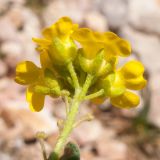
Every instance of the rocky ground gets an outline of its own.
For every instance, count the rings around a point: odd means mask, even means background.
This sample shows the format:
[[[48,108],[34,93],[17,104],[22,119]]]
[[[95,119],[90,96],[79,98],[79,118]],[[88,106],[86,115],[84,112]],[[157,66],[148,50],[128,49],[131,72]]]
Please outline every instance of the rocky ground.
[[[42,28],[51,24],[62,16],[70,16],[73,20],[82,26],[86,26],[102,32],[110,30],[127,39],[132,43],[132,50],[133,54],[131,58],[140,59],[146,67],[146,71],[145,75],[148,80],[148,84],[145,90],[140,94],[142,102],[138,108],[130,110],[121,110],[114,108],[107,102],[98,107],[86,102],[82,108],[81,114],[88,112],[93,112],[95,116],[95,120],[83,124],[73,132],[71,139],[77,142],[80,146],[82,160],[160,160],[160,65],[160,0],[68,0],[0,0],[0,160],[42,160],[41,150],[38,142],[35,137],[35,133],[42,130],[46,132],[47,136],[45,144],[47,150],[49,153],[54,146],[58,131],[56,124],[57,119],[65,117],[63,103],[59,98],[53,101],[49,98],[47,98],[44,111],[37,113],[32,113],[28,108],[25,99],[25,88],[16,84],[13,80],[16,63],[22,60],[31,60],[38,64],[38,54],[35,50],[35,46],[31,39],[33,37],[38,37]]]

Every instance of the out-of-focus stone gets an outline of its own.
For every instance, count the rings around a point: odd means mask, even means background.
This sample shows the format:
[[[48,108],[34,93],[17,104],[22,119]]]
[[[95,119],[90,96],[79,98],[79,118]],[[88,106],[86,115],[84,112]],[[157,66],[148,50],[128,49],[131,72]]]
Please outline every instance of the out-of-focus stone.
[[[123,36],[124,37],[130,41],[132,45],[132,49],[134,53],[136,53],[137,56],[139,56],[139,58],[144,64],[150,73],[152,73],[156,72],[160,70],[160,65],[159,61],[160,57],[159,50],[160,52],[160,41],[159,37],[149,34],[142,33],[138,31],[137,31],[132,28],[128,26],[124,26],[121,31],[121,33]]]
[[[23,50],[22,46],[23,47],[21,43],[12,41],[7,41],[1,45],[1,49],[0,47],[2,53],[5,57],[4,61],[5,61],[8,66],[12,68],[16,66],[17,62],[21,60],[19,59],[22,59],[23,55]]]
[[[14,154],[15,159],[13,160],[29,160],[27,159],[35,160],[39,159],[40,160],[42,159],[42,152],[39,144],[37,143],[35,143],[35,144],[27,146],[20,147],[22,148],[20,149],[21,148],[16,149],[15,153]]]
[[[72,135],[76,140],[79,144],[84,145],[88,143],[95,142],[100,135],[102,131],[102,127],[101,123],[97,120],[93,120],[89,122],[84,122],[73,131],[73,135]]]
[[[12,160],[11,156],[8,155],[8,154],[0,152],[0,159],[3,160]]]
[[[3,91],[7,88],[8,88],[9,82],[10,84],[10,79],[6,77],[4,77],[0,79],[0,91]],[[0,92],[0,93],[1,93],[2,92]]]
[[[5,63],[1,60],[0,61],[0,77],[4,76],[7,72],[7,67]]]
[[[127,148],[126,144],[123,143],[114,137],[114,131],[113,134],[111,130],[111,134],[108,134],[109,130],[106,129],[99,137],[99,139],[97,141],[97,149],[98,153],[101,157],[105,157],[106,159],[113,160],[122,160],[126,159],[127,152]]]
[[[4,137],[2,138],[8,139],[12,139],[17,136],[22,135],[23,138],[26,139],[26,140],[35,138],[36,133],[39,131],[43,131],[47,134],[50,134],[54,132],[57,132],[57,128],[56,121],[52,116],[51,118],[51,114],[44,110],[43,112],[39,113],[34,113],[28,110],[24,109],[16,109],[6,108],[8,109],[4,109],[4,110],[1,114],[2,117],[7,125],[8,125],[12,124],[12,128],[11,125],[5,133],[7,134],[2,136]],[[8,131],[12,131],[12,133],[10,132]]]
[[[12,40],[16,38],[17,38],[16,33],[16,29],[15,29],[13,24],[12,23],[7,17],[4,17],[0,19],[0,27],[1,25],[0,33],[0,40],[3,41],[8,40]]]
[[[151,93],[151,99],[150,106],[151,104],[150,108],[148,118],[151,123],[160,128],[160,106],[159,108],[160,104],[160,82],[159,84],[160,80],[160,72],[158,72],[156,73],[150,77],[150,83],[149,83],[152,95]]]
[[[5,56],[20,57],[22,53],[22,45],[21,47],[20,43],[15,42],[11,41],[6,41],[8,42],[3,43],[1,47],[1,51],[4,55]]]
[[[108,30],[108,27],[107,20],[103,15],[96,11],[91,11],[93,12],[88,12],[84,18],[85,18],[85,20],[86,26],[96,31],[98,31],[103,32]]]
[[[0,14],[2,14],[7,11],[9,10],[7,9],[9,9],[14,5],[23,5],[25,2],[25,0],[0,0]]]
[[[22,6],[13,6],[11,10],[7,12],[7,14],[2,18],[4,19],[0,19],[0,26],[1,24],[2,28],[0,31],[0,40],[2,41],[2,45],[0,49],[2,53],[6,56],[5,60],[8,65],[13,68],[17,63],[18,61],[23,60],[31,60],[39,64],[39,62],[35,49],[35,45],[32,41],[32,37],[39,37],[40,29],[40,24],[38,18],[32,10],[28,8],[26,8]]]
[[[127,2],[126,0],[105,0],[101,1],[101,7],[102,11],[106,17],[107,18],[109,27],[116,29],[123,26],[127,21],[127,11],[128,7]]]
[[[23,53],[23,59],[31,60],[39,64],[36,52],[35,51],[35,45],[32,41],[32,38],[35,37],[39,37],[40,29],[40,24],[38,18],[35,14],[31,9],[21,7],[19,10],[21,11],[21,15],[23,23],[23,27],[21,31],[20,31],[18,35],[19,35],[19,39],[22,44],[23,50],[22,55]]]
[[[11,9],[8,13],[7,15],[6,13],[6,18],[7,16],[15,27],[16,28],[20,30],[22,29],[24,21],[24,19],[22,15],[23,11],[22,13],[22,7],[15,7]]]
[[[79,23],[79,24],[83,22],[86,12],[87,11],[92,8],[92,5],[94,1],[90,0],[67,0],[63,1],[56,0],[52,1],[51,2],[48,6],[44,11],[43,16],[45,23],[47,26],[52,24],[53,23],[58,19],[63,16],[68,16],[74,20],[72,21]]]
[[[128,9],[129,16],[128,18],[130,23],[135,27],[138,29],[149,32],[152,32],[160,34],[160,5],[159,0],[139,0],[129,0],[129,11]]]
[[[65,119],[66,118],[66,114],[65,110],[66,111],[65,104],[64,100],[63,102],[61,98],[56,98],[58,99],[54,99],[53,102],[54,103],[52,109],[53,114],[59,119]]]

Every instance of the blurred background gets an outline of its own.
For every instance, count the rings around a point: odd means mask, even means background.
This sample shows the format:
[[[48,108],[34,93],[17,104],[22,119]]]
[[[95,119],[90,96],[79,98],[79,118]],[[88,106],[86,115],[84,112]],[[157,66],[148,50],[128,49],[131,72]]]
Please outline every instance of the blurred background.
[[[25,99],[25,87],[19,85],[14,82],[15,67],[18,62],[24,60],[31,60],[39,64],[38,54],[35,50],[35,45],[30,38],[35,37],[40,37],[40,33],[41,29],[53,23],[59,18],[63,16],[68,16],[72,18],[74,22],[79,23],[81,27],[89,27],[94,30],[102,32],[107,31],[112,31],[131,42],[132,46],[132,56],[127,59],[138,59],[142,61],[146,68],[145,76],[148,80],[148,85],[143,91],[138,94],[141,96],[141,103],[137,108],[129,110],[122,110],[112,107],[107,101],[99,107],[87,102],[82,105],[80,115],[90,112],[94,113],[95,119],[91,122],[87,122],[76,128],[70,138],[80,145],[81,153],[81,160],[160,160],[160,0],[0,0],[0,160],[42,160],[42,156],[39,144],[35,137],[36,131],[45,131],[47,135],[45,142],[47,152],[50,152],[54,146],[56,138],[58,134],[58,129],[56,123],[57,119],[65,117],[65,112],[64,103],[59,99],[52,100],[48,97],[46,100],[44,110],[39,113],[33,113],[29,110],[28,105]],[[126,62],[126,59],[121,62]]]

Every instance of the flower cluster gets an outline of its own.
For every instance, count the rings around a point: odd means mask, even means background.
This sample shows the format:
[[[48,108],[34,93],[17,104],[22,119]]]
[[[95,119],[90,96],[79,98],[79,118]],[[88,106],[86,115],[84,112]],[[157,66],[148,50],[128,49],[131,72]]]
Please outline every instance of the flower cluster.
[[[34,111],[40,111],[44,105],[44,100],[46,95],[53,97],[68,95],[71,99],[74,95],[75,88],[79,86],[75,85],[68,69],[68,67],[71,63],[77,75],[80,87],[84,84],[86,77],[89,74],[93,76],[92,84],[89,88],[86,96],[93,94],[101,90],[99,97],[92,96],[94,102],[102,102],[104,99],[109,98],[111,103],[116,107],[125,108],[131,108],[137,106],[139,103],[139,97],[130,90],[141,90],[146,85],[146,81],[143,77],[144,69],[143,65],[139,61],[133,60],[128,62],[120,68],[117,68],[117,65],[119,57],[128,57],[131,53],[131,47],[129,43],[112,32],[99,33],[86,28],[79,28],[77,24],[73,24],[70,18],[66,17],[62,17],[54,24],[42,31],[43,38],[33,38],[33,40],[37,45],[37,50],[40,54],[40,59],[41,67],[36,66],[35,64],[29,61],[22,62],[17,65],[15,81],[20,84],[28,86],[27,91],[27,100],[30,104],[30,108]]]

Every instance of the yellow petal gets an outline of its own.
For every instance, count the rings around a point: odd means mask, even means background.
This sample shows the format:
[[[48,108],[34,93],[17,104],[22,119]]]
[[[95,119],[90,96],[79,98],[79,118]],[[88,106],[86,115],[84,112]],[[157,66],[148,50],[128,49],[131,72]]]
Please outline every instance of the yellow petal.
[[[26,98],[29,103],[29,108],[30,106],[31,111],[37,112],[41,111],[44,105],[44,103],[45,95],[44,95],[37,93],[34,92],[32,87],[29,87],[27,90],[26,94]]]
[[[38,78],[40,74],[40,68],[39,68],[33,63],[29,61],[26,61],[19,63],[16,68],[16,75],[15,80],[17,83],[25,85],[26,84],[31,84],[37,81]]]
[[[59,37],[60,39],[64,39],[68,37],[77,27],[78,29],[78,25],[72,23],[72,20],[68,17],[63,17],[61,18],[55,23],[50,27],[49,27],[45,29],[44,29],[42,33],[44,37],[50,40],[51,40],[56,37]]]
[[[33,38],[32,39],[33,41],[39,45],[42,45],[47,46],[51,44],[51,41],[47,40],[47,39]]]
[[[117,55],[122,56],[126,56],[130,55],[131,51],[131,47],[129,43],[125,40],[120,38],[115,34],[111,32],[101,33],[95,32],[87,28],[79,28],[81,29],[77,29],[73,34],[72,37],[80,43],[84,49],[86,56],[86,58],[90,58],[90,59],[94,58],[97,53],[100,49],[104,49],[106,54],[106,59],[108,59],[108,57]]]
[[[95,58],[96,54],[100,49],[104,48],[103,44],[103,40],[102,42],[98,41],[100,42],[97,42],[98,36],[100,40],[101,39],[101,35],[97,33],[97,36],[96,34],[94,35],[92,31],[90,29],[86,28],[80,28],[82,29],[78,29],[72,34],[72,38],[79,42],[82,46],[84,50],[85,55],[84,56],[89,59],[91,59]]]
[[[77,24],[73,24],[71,19],[68,17],[63,17],[61,18],[60,18],[58,22],[55,24],[57,28],[58,28],[60,33],[63,34],[71,34],[73,31],[74,30],[79,26]]]
[[[40,59],[41,65],[44,71],[46,68],[52,68],[52,66],[53,68],[52,63],[47,52],[45,51],[44,51],[40,53]]]
[[[131,79],[127,79],[125,80],[125,84],[128,89],[139,90],[143,89],[146,85],[147,83],[147,81],[142,77],[144,76],[139,76],[139,77]]]
[[[139,104],[140,101],[139,96],[129,91],[125,91],[127,92],[123,92],[125,93],[119,96],[110,98],[111,104],[115,106],[116,107],[121,108],[125,108],[127,109],[135,107]]]
[[[47,39],[51,41],[53,37],[57,36],[57,34],[58,34],[56,29],[55,26],[56,25],[53,25],[50,27],[45,28],[42,32],[42,35]]]
[[[117,55],[125,57],[130,55],[131,53],[131,47],[130,43],[126,40],[123,39],[119,37],[115,34],[111,32],[106,32],[105,34],[104,32],[105,47],[107,55],[105,56],[112,55]]]
[[[144,67],[141,62],[134,60],[127,62],[120,70],[120,71],[123,75],[125,78],[134,78],[139,76],[143,74],[144,72]]]

